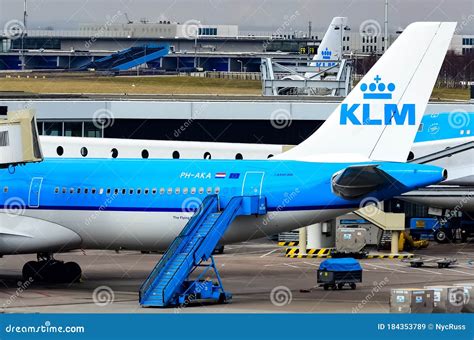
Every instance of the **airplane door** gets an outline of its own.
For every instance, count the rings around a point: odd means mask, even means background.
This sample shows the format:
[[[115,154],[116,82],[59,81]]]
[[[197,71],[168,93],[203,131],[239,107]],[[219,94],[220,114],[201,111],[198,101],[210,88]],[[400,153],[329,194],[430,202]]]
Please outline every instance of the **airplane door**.
[[[29,194],[28,201],[28,206],[31,207],[39,207],[40,199],[40,194],[43,178],[41,177],[33,177],[31,181]]]
[[[242,186],[242,196],[261,196],[262,185],[263,185],[264,172],[253,172],[249,171],[251,172],[246,172]]]

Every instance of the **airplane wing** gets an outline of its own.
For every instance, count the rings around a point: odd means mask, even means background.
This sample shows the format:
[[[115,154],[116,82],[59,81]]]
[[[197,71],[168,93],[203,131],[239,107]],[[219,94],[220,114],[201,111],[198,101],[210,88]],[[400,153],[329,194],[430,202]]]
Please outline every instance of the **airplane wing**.
[[[76,233],[58,224],[50,222],[40,219],[7,212],[4,211],[0,213],[0,255],[11,254],[23,254],[43,252],[56,252],[79,248],[82,242],[81,237]]]

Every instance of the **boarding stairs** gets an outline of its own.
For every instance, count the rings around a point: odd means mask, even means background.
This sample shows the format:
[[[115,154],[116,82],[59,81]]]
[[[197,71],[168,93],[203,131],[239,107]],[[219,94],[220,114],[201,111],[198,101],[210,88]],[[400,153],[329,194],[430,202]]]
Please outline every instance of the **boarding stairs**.
[[[138,46],[134,46],[117,52],[91,62],[79,68],[82,70],[94,69],[104,71],[126,71],[138,66],[155,60],[165,56],[169,53],[169,45],[163,44],[147,44],[149,45]]]
[[[212,254],[219,241],[236,217],[247,215],[266,215],[266,202],[265,197],[257,196],[238,196],[231,198],[223,209],[220,208],[220,201],[218,195],[209,195],[204,200],[177,238],[172,243],[144,283],[140,289],[139,299],[141,306],[154,307],[163,307],[185,305],[200,300],[210,300],[221,303],[228,302],[231,298],[231,294],[224,291],[221,279],[216,268]],[[217,282],[202,279],[210,269],[214,270]],[[198,267],[206,267],[195,279],[189,280],[190,276]]]

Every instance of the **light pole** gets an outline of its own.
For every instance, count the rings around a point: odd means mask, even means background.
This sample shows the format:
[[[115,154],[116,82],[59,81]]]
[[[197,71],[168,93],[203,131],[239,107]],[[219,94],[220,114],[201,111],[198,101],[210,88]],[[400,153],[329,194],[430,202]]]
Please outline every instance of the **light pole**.
[[[240,63],[240,71],[242,74],[243,70],[243,64],[242,60],[237,60],[238,63]]]

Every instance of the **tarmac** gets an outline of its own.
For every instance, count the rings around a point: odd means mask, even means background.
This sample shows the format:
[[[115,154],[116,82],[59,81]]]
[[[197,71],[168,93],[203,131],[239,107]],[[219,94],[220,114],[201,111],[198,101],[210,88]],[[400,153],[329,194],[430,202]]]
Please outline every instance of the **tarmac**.
[[[421,250],[416,254],[431,260],[447,257],[457,258],[458,263],[451,268],[439,269],[435,263],[427,263],[423,268],[413,268],[398,259],[365,259],[360,261],[364,270],[363,281],[356,289],[332,290],[325,291],[317,285],[316,270],[323,259],[318,258],[302,259],[284,257],[285,249],[268,240],[257,240],[250,242],[226,246],[224,255],[215,255],[216,263],[222,278],[225,289],[233,294],[233,302],[226,304],[191,304],[180,307],[162,308],[141,308],[138,302],[138,292],[141,285],[160,258],[160,254],[145,254],[135,251],[108,251],[88,250],[57,254],[56,259],[79,262],[83,270],[83,278],[81,282],[70,285],[21,282],[21,268],[26,261],[35,259],[35,255],[21,255],[0,257],[0,312],[7,313],[389,313],[390,288],[420,288],[426,285],[474,282],[474,243],[462,244],[437,244],[433,242],[427,249]]]

